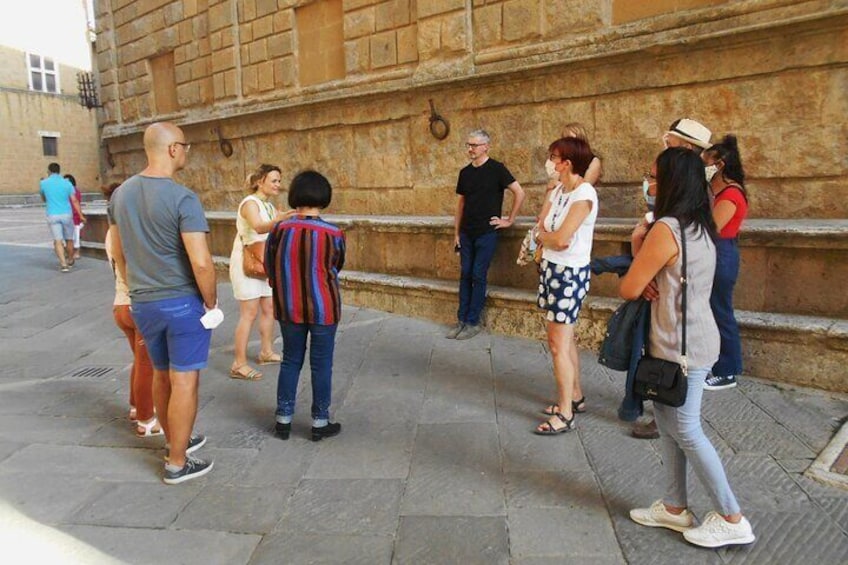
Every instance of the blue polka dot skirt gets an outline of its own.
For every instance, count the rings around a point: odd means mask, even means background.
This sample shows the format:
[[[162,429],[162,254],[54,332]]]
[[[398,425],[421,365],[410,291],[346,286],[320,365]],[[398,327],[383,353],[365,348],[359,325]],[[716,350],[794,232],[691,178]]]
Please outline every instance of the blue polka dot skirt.
[[[582,304],[590,288],[590,277],[591,273],[589,265],[579,268],[568,267],[543,260],[541,266],[540,281],[537,305],[547,311],[546,320],[556,323],[569,324],[575,324]]]

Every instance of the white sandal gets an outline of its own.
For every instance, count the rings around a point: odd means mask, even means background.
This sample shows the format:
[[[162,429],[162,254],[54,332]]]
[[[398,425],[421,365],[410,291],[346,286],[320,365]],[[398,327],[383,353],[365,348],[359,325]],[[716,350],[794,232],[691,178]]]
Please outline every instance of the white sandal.
[[[158,420],[155,415],[152,419],[147,422],[138,421],[136,425],[136,436],[140,438],[145,438],[163,435],[164,432],[159,424]],[[139,433],[140,428],[144,430],[143,433]]]

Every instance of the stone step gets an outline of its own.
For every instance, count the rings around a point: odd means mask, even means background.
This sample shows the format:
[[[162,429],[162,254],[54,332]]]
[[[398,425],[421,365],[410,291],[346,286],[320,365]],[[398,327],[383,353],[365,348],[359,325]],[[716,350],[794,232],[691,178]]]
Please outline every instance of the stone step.
[[[736,292],[737,315],[741,328],[747,374],[777,381],[848,393],[844,367],[848,366],[848,294],[842,290],[842,280],[848,280],[848,220],[814,221],[753,220],[747,223],[740,242],[744,264]],[[450,217],[326,216],[345,230],[348,242],[347,262],[341,277],[347,303],[447,323],[455,320],[459,261],[452,248],[453,228]],[[519,267],[514,263],[520,242],[533,219],[524,218],[504,232],[491,271],[485,323],[490,332],[544,339],[544,322],[534,302],[538,281],[534,266]],[[620,302],[617,296],[617,278],[613,275],[594,276],[591,291],[577,328],[581,346],[596,349],[604,334],[608,318]],[[209,212],[211,246],[219,272],[225,277],[235,230],[233,212]],[[626,252],[633,219],[602,219],[596,229],[595,256],[613,255]],[[82,241],[89,254],[101,253],[106,226],[105,211],[86,210],[89,221]]]
[[[742,338],[745,374],[778,382],[838,392],[848,393],[848,383],[844,368],[848,362],[848,320],[809,316],[780,314],[735,310]],[[448,325],[455,323],[458,300],[458,285],[456,281],[343,270],[340,274],[344,303],[414,317],[428,319]],[[533,292],[489,284],[482,324],[491,332],[541,340],[545,340],[545,321],[535,302],[537,297]],[[584,304],[576,329],[578,345],[597,352],[604,336],[608,318],[623,301],[617,298],[588,296]],[[215,256],[217,270],[226,278],[229,265],[229,257]]]
[[[734,295],[735,307],[752,311],[844,318],[848,319],[848,292],[837,292],[848,278],[848,220],[748,220],[740,237],[741,269]],[[459,260],[453,249],[453,218],[446,216],[326,216],[345,230],[348,244],[346,267],[352,270],[455,281],[459,276]],[[531,290],[536,288],[539,279],[534,266],[518,267],[515,262],[521,241],[533,222],[532,218],[520,218],[512,228],[503,231],[489,274],[489,282],[497,286]],[[629,251],[630,233],[636,221],[631,218],[600,218],[596,225],[593,257],[624,254]],[[228,255],[235,235],[234,214],[229,212],[209,213],[212,228],[213,254]],[[614,274],[593,277],[591,293],[595,296],[617,297],[618,279]]]
[[[845,368],[848,361],[848,321],[840,319],[736,310],[742,336],[745,374],[780,382],[848,393],[848,381],[845,377]],[[403,315],[429,319],[447,324],[455,323],[458,298],[458,283],[441,280],[344,270],[340,275],[344,302],[359,306],[378,309]],[[506,287],[489,286],[483,322],[490,332],[545,340],[545,325],[542,314],[536,305],[534,293]],[[578,343],[582,346],[597,351],[605,332],[607,320],[620,303],[620,299],[590,296],[586,301],[577,326]]]

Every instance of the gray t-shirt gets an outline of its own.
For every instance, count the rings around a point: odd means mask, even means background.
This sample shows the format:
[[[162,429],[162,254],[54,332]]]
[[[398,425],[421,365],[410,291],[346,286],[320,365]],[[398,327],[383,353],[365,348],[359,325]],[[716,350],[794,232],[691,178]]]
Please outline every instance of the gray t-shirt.
[[[686,346],[688,366],[693,369],[710,368],[717,360],[719,355],[720,337],[709,302],[712,289],[716,263],[715,245],[705,232],[698,233],[694,225],[690,225],[686,232],[688,286],[687,291],[687,342]],[[682,252],[679,252],[675,263],[660,270],[656,278],[660,298],[651,304],[651,323],[649,339],[649,355],[674,362],[680,362],[682,327],[682,286],[680,281],[682,270]],[[664,217],[658,220],[670,228],[680,251],[680,224],[676,218]]]
[[[127,280],[132,301],[147,302],[189,295],[200,295],[181,234],[193,232],[208,232],[209,228],[199,199],[194,192],[168,178],[158,178],[135,175],[122,184],[114,193],[108,207],[109,222],[118,226],[127,267]]]

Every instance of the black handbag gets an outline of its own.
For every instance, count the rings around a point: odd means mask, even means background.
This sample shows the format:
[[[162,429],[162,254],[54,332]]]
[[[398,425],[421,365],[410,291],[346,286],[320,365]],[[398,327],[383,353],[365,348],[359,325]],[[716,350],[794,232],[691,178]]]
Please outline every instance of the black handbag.
[[[652,357],[646,354],[640,359],[636,369],[633,386],[634,392],[645,400],[649,400],[673,407],[680,407],[685,403],[688,389],[687,376],[686,343],[687,307],[687,260],[685,234],[685,227],[681,226],[682,270],[681,278],[682,292],[682,330],[681,363],[677,363]]]

